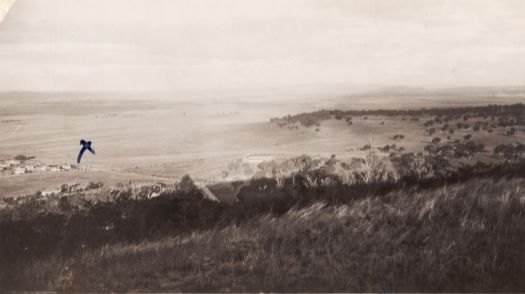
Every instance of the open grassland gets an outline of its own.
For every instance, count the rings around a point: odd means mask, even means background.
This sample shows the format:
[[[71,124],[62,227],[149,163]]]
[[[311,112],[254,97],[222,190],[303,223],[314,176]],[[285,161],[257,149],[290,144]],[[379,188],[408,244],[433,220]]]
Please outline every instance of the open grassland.
[[[26,289],[59,289],[79,291],[209,291],[344,292],[416,291],[447,292],[524,291],[525,259],[525,182],[523,178],[506,179],[476,178],[463,183],[444,185],[428,190],[403,189],[380,196],[371,196],[339,205],[330,205],[322,201],[300,208],[295,208],[280,216],[264,215],[241,224],[214,228],[185,235],[165,237],[155,241],[109,245],[97,249],[81,250],[71,257],[63,258],[59,255],[35,261],[26,267],[22,278]]]
[[[72,185],[76,184],[85,185],[91,182],[102,182],[106,185],[111,186],[120,183],[153,183],[162,181],[166,181],[166,179],[144,176],[145,175],[106,170],[84,171],[73,170],[75,171],[40,174],[29,174],[22,176],[13,175],[4,177],[0,184],[0,190],[2,194],[0,197],[10,195],[16,196],[33,194],[38,191],[44,192],[59,189],[62,184]]]

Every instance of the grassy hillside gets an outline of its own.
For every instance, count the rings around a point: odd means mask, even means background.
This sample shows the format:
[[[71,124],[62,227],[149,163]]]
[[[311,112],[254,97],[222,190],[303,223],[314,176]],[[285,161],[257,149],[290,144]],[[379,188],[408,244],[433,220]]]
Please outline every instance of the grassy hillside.
[[[382,195],[359,198],[339,205],[318,201],[305,207],[292,209],[281,215],[264,215],[236,225],[218,226],[189,234],[165,236],[155,240],[117,244],[79,251],[70,257],[63,257],[59,254],[35,261],[25,268],[22,277],[25,289],[59,289],[81,291],[274,291],[342,291],[346,292],[383,291],[525,291],[525,210],[525,179],[521,177],[496,179],[490,178],[475,178],[463,183],[444,185],[430,189],[401,189]]]

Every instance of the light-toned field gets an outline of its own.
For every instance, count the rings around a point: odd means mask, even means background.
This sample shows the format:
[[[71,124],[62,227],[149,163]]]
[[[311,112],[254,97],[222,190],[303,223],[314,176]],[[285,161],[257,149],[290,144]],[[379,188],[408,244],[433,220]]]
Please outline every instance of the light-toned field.
[[[304,154],[326,156],[333,154],[340,158],[355,156],[359,148],[371,141],[376,147],[394,143],[410,151],[419,151],[432,138],[425,135],[421,125],[425,118],[418,122],[403,121],[398,117],[355,117],[351,126],[346,125],[344,121],[331,120],[323,122],[319,129],[300,127],[295,130],[280,128],[268,122],[270,118],[327,108],[346,102],[347,109],[374,108],[364,100],[356,100],[353,104],[344,99],[313,102],[292,100],[280,103],[258,100],[250,102],[242,101],[173,102],[165,99],[133,100],[82,97],[70,100],[64,95],[41,97],[35,93],[27,96],[1,96],[0,125],[0,159],[12,158],[19,154],[37,157],[32,162],[47,164],[74,163],[80,147],[78,142],[81,138],[93,141],[96,155],[85,153],[81,165],[85,171],[44,175],[30,175],[0,176],[0,191],[14,195],[58,186],[62,183],[69,183],[101,180],[108,183],[134,181],[152,181],[150,176],[167,177],[177,177],[187,174],[199,180],[217,180],[230,162],[248,154],[261,153],[283,158]],[[485,141],[503,142],[510,140],[501,134],[479,135]],[[428,101],[412,99],[396,106],[408,105],[416,107],[426,106]],[[399,133],[405,134],[405,139],[395,143],[390,137]],[[463,132],[459,132],[453,136],[461,139]],[[377,108],[393,108],[376,104]],[[477,104],[468,99],[468,104]]]
[[[133,183],[144,183],[167,182],[166,178],[153,177],[130,173],[124,173],[106,170],[80,171],[75,171],[68,172],[39,174],[12,175],[2,177],[0,181],[0,190],[5,195],[26,195],[35,193],[37,191],[52,191],[57,189],[63,184],[73,185],[77,183],[102,182],[107,186],[119,183],[127,183],[130,181]]]

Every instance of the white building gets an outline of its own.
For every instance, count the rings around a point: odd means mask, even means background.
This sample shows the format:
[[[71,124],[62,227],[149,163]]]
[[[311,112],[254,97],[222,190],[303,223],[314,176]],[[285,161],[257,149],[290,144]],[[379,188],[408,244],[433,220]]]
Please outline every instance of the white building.
[[[25,174],[27,172],[26,168],[22,167],[17,167],[14,172],[16,175],[21,174]]]
[[[31,172],[35,170],[36,170],[36,166],[32,165],[26,165],[25,168],[27,172]]]
[[[60,190],[58,189],[54,189],[56,190],[52,190],[42,191],[42,196],[51,196],[51,195],[60,193]]]
[[[8,160],[7,163],[8,164],[11,166],[15,166],[20,164],[21,162],[18,160],[10,159],[12,160]]]

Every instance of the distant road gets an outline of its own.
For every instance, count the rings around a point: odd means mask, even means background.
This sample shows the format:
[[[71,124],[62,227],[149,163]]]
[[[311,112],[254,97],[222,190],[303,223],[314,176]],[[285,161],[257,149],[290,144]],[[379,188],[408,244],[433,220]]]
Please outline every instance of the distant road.
[[[132,175],[156,181],[165,181],[172,182],[178,179],[178,177],[174,177],[160,176],[150,175],[134,172],[129,171],[125,171],[121,169],[113,168],[112,169],[99,167],[90,167],[88,171],[102,171],[124,175]]]

